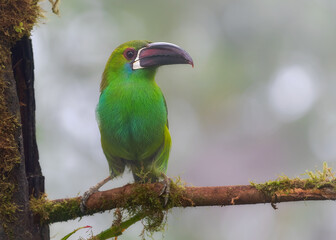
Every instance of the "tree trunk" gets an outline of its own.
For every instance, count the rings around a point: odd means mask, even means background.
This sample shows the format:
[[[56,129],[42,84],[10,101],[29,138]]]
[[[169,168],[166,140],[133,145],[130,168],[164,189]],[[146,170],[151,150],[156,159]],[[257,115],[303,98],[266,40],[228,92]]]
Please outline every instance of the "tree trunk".
[[[32,193],[36,197],[44,193],[44,178],[41,173],[41,169],[38,160],[38,154],[35,135],[35,117],[34,80],[34,75],[33,71],[34,67],[31,41],[28,37],[24,37],[17,42],[11,50],[12,54],[10,57],[10,51],[6,51],[8,55],[2,56],[5,61],[0,73],[1,89],[0,94],[1,104],[0,119],[2,123],[0,127],[0,166],[3,175],[6,179],[11,187],[2,187],[1,198],[11,200],[3,203],[15,210],[6,212],[2,209],[0,221],[0,239],[28,239],[45,240],[49,239],[49,229],[48,225],[40,225],[39,219],[34,219],[29,207],[29,198]],[[7,183],[1,182],[4,186]]]

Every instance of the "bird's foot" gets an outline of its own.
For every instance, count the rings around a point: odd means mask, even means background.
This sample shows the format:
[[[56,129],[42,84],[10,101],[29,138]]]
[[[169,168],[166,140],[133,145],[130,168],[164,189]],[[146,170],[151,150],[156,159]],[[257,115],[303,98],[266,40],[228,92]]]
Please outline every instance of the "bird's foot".
[[[164,173],[162,173],[163,179],[164,177],[163,183],[164,187],[163,187],[159,196],[163,196],[164,198],[164,206],[166,206],[168,202],[169,198],[170,191],[171,179],[167,177]]]
[[[86,204],[90,196],[94,193],[98,191],[100,187],[101,187],[105,184],[112,179],[110,176],[108,177],[100,182],[99,182],[95,185],[89,188],[89,190],[84,193],[81,200],[80,205],[80,209],[82,213],[86,213],[85,212],[87,208]]]

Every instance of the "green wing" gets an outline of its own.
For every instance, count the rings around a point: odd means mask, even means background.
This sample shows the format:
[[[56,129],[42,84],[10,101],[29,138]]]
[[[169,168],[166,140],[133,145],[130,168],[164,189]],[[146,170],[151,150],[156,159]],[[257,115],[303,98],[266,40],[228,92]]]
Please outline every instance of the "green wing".
[[[168,116],[168,110],[166,100],[164,96],[165,95],[162,95],[163,97],[164,102],[167,115],[167,120],[166,124],[168,129],[169,129],[169,125]]]

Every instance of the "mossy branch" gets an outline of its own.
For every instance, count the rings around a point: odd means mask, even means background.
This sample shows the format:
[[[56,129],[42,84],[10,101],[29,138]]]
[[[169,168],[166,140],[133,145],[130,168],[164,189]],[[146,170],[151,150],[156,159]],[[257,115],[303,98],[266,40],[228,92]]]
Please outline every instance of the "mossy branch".
[[[122,187],[95,193],[90,197],[87,203],[87,214],[81,213],[79,205],[81,197],[53,200],[48,200],[45,198],[31,200],[31,207],[35,215],[44,223],[50,223],[69,220],[79,217],[117,208],[123,208],[130,212],[133,216],[139,213],[135,210],[137,206],[146,206],[145,211],[150,212],[151,208],[164,211],[174,207],[220,206],[224,206],[250,204],[271,203],[274,208],[276,203],[296,201],[319,200],[336,200],[336,179],[330,168],[325,163],[323,171],[309,172],[305,172],[306,178],[304,179],[296,178],[280,177],[274,181],[270,181],[262,184],[251,183],[251,185],[204,187],[187,187],[180,184],[172,183],[169,201],[167,206],[162,208],[163,198],[158,196],[163,186],[161,183],[139,184],[129,184]]]

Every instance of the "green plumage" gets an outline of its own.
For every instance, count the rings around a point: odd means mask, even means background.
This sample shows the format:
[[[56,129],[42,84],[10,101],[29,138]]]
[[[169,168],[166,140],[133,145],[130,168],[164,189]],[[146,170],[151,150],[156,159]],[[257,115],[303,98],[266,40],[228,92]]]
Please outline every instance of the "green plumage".
[[[139,50],[144,48],[151,43],[147,41],[132,41],[121,45],[111,55],[106,65],[103,75],[101,85],[101,93],[97,109],[97,114],[101,136],[101,144],[109,165],[111,178],[115,177],[123,173],[126,166],[130,167],[136,181],[140,181],[140,175],[144,174],[148,174],[146,179],[157,180],[161,174],[166,172],[171,142],[170,135],[168,129],[167,110],[164,97],[160,89],[157,85],[154,79],[158,65],[139,69],[133,69],[133,64],[136,56],[129,59],[127,54],[131,55],[130,50],[136,55]]]

